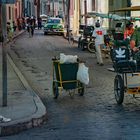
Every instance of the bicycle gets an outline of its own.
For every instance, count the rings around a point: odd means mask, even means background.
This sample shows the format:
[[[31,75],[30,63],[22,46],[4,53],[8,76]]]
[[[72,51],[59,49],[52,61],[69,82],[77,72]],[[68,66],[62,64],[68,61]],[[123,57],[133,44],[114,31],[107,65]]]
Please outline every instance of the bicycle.
[[[78,42],[78,48],[80,48],[84,51],[86,48],[89,52],[94,53],[95,53],[95,40],[92,36],[92,31],[93,33],[94,27],[92,26],[89,26],[85,27],[83,31],[80,31],[81,36],[79,37]]]
[[[78,48],[80,48],[84,51],[86,49],[91,53],[95,53],[95,39],[91,36],[90,36],[83,38],[83,36],[80,36],[78,42]]]

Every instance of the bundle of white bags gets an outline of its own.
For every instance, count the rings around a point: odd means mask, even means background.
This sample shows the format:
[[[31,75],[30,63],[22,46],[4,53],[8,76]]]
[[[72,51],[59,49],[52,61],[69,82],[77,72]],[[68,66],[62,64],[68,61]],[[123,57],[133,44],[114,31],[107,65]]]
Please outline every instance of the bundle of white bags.
[[[88,85],[89,81],[89,74],[88,70],[89,68],[84,65],[86,64],[82,63],[79,63],[79,65],[77,73],[77,80],[78,80],[82,83],[86,85]],[[66,55],[63,53],[61,53],[60,56],[60,61],[61,65],[63,63],[73,63],[77,62],[78,58],[77,55]]]
[[[82,83],[86,85],[88,85],[89,81],[89,76],[88,67],[86,67],[84,63],[79,63],[79,66],[77,74],[77,80],[78,80]]]
[[[64,53],[60,53],[60,61],[61,65],[63,63],[73,63],[77,62],[78,56],[76,55],[65,55]]]

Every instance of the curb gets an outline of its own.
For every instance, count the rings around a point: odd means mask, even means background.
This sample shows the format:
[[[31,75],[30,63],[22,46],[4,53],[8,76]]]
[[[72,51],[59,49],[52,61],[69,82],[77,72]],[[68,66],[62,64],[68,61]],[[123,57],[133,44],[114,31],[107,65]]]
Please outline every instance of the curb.
[[[44,125],[47,119],[47,115],[45,112],[44,115],[40,115],[43,110],[39,109],[41,108],[41,106],[39,107],[38,105],[38,111],[34,114],[31,116],[27,118],[22,119],[17,121],[11,122],[7,124],[5,123],[1,125],[0,130],[0,136],[7,136],[19,133],[19,132],[32,128],[39,126],[41,126],[43,123]],[[36,99],[36,101],[39,100],[41,99]]]
[[[46,122],[47,120],[47,113],[46,109],[44,105],[39,97],[30,86],[29,84],[24,77],[13,61],[11,57],[10,57],[7,52],[7,59],[17,75],[23,84],[26,89],[33,95],[33,99],[36,107],[36,110],[34,114],[28,117],[13,121],[6,123],[1,123],[0,130],[0,136],[6,136],[16,134],[22,131],[39,126],[40,126]],[[21,33],[14,37],[14,39],[16,38],[23,33],[25,32],[21,32]]]

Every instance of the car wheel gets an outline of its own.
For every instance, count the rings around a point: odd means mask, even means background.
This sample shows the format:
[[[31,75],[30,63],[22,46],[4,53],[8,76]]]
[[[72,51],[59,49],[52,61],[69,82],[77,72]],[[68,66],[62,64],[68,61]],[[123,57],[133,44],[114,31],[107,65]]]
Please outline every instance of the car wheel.
[[[47,35],[47,32],[44,32],[44,35]]]

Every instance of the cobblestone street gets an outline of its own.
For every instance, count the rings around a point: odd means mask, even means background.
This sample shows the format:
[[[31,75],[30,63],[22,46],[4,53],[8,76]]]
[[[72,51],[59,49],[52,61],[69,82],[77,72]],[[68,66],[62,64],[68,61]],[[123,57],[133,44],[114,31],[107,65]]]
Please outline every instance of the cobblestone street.
[[[38,92],[40,97],[45,105],[48,113],[48,120],[45,125],[38,128],[34,128],[13,136],[5,137],[1,137],[0,140],[56,140],[121,140],[138,140],[140,136],[140,98],[133,98],[132,95],[125,94],[123,105],[119,106],[117,104],[113,93],[115,73],[109,71],[106,69],[112,67],[111,59],[104,59],[104,66],[100,66],[96,64],[96,59],[95,54],[90,53],[87,51],[82,51],[78,48],[76,42],[73,47],[69,45],[67,40],[60,36],[48,35],[44,36],[42,31],[35,30],[35,35],[31,38],[29,38],[27,32],[25,33],[19,38],[16,41],[9,49],[9,53],[13,59],[15,63],[21,71],[34,90]],[[60,52],[61,53],[76,55],[82,60],[86,61],[86,64],[89,68],[90,82],[88,86],[86,86],[85,94],[84,96],[80,96],[76,93],[72,99],[67,91],[63,91],[62,95],[59,96],[57,100],[53,100],[52,87],[52,61],[51,59],[55,56],[59,57]]]

